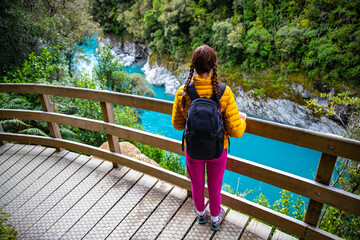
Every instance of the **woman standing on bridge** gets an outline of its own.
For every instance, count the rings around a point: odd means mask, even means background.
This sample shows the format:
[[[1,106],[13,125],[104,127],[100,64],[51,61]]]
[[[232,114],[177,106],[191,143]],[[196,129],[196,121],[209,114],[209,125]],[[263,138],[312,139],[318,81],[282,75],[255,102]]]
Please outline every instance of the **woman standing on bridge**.
[[[189,75],[185,85],[180,87],[177,91],[174,102],[172,116],[172,123],[175,129],[182,130],[185,128],[184,134],[187,145],[185,153],[188,175],[191,181],[192,195],[197,214],[197,221],[201,224],[206,223],[206,215],[204,197],[205,175],[205,162],[207,170],[207,179],[209,194],[209,206],[212,220],[211,229],[215,231],[219,229],[221,223],[225,216],[225,212],[221,205],[221,192],[223,177],[226,165],[227,155],[227,149],[229,145],[229,136],[238,138],[242,136],[246,127],[246,115],[238,111],[233,94],[230,88],[224,84],[219,84],[217,77],[217,66],[216,62],[217,58],[215,51],[210,47],[206,45],[202,45],[193,52]],[[197,135],[196,130],[188,130],[193,126],[198,125],[200,129],[206,129],[208,123],[212,125],[217,122],[217,118],[221,119],[219,127],[222,133],[217,133],[216,140],[214,140],[214,134],[208,134],[210,137],[204,140],[206,134],[202,133]],[[208,158],[210,155],[204,152],[214,152],[213,148],[208,146],[221,146],[219,153],[212,158]],[[215,145],[207,144],[207,142],[216,141],[221,138],[221,144],[215,143]],[[211,104],[215,104],[216,108],[215,113],[209,111]],[[205,115],[214,119],[209,120],[203,119]],[[203,109],[206,113],[197,113]],[[205,97],[214,101],[204,100]],[[188,111],[189,107],[195,110]],[[196,144],[193,139],[199,140]],[[194,70],[196,74],[193,78]],[[189,104],[193,102],[192,106]]]

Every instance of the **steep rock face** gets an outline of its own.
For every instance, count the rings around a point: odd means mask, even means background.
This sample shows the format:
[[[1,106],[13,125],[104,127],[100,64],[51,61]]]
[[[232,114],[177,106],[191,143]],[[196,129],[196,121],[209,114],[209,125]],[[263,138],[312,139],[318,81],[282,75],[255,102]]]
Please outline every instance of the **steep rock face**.
[[[163,66],[157,64],[156,62],[152,67],[148,60],[142,69],[144,73],[146,80],[151,84],[153,84],[157,86],[164,86],[165,88],[165,93],[169,95],[175,95],[175,94],[177,90],[186,80],[188,76],[189,72],[189,71],[185,69],[185,66],[181,66],[180,72],[182,73],[175,75],[174,73]]]
[[[125,66],[129,66],[136,62],[136,61],[143,60],[147,59],[150,54],[150,49],[146,47],[148,46],[146,44],[138,42],[122,42],[117,39],[116,38],[111,36],[107,36],[106,38],[101,41],[100,41],[99,45],[102,46],[110,46],[112,51],[116,58],[118,58],[120,63],[124,65]]]
[[[119,144],[120,146],[121,154],[137,159],[151,164],[154,165],[159,166],[159,164],[153,160],[149,158],[143,154],[141,152],[136,146],[128,142],[120,142]],[[102,149],[109,150],[109,147],[108,142],[104,142],[100,147]]]
[[[247,92],[243,91],[241,86],[238,86],[236,98],[236,102],[239,110],[252,116],[307,129],[327,133],[334,133],[338,134],[344,132],[344,128],[327,118],[323,117],[319,119],[314,118],[308,109],[287,99],[277,99],[263,98],[258,96],[254,97],[253,91]],[[184,66],[180,66],[184,69],[181,69],[180,74],[175,74],[171,71],[158,63],[149,64],[149,58],[147,62],[144,66],[143,69],[146,80],[151,84],[165,87],[165,94],[174,95],[179,87],[184,84],[190,71]],[[294,85],[294,91],[304,98],[309,98],[311,93],[300,85]]]
[[[335,122],[325,117],[318,119],[312,116],[311,111],[305,107],[288,100],[284,99],[267,99],[260,97],[255,98],[251,96],[251,90],[249,93],[239,90],[239,96],[236,97],[236,102],[239,110],[245,112],[249,115],[281,123],[299,127],[311,130],[325,133],[329,133],[338,134],[344,131],[342,127]]]

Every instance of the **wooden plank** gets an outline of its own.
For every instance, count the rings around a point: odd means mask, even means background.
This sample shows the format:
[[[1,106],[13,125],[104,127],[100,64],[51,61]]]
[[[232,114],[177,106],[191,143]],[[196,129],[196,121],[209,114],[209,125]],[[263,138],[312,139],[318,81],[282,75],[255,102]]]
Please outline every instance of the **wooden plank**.
[[[315,179],[315,181],[326,185],[329,185],[330,182],[333,174],[337,158],[336,156],[331,155],[324,153],[322,153],[317,172]],[[314,226],[317,226],[323,205],[321,202],[318,202],[312,199],[310,199],[307,209],[304,221]],[[317,196],[322,194],[320,192],[316,192]]]
[[[67,168],[58,175],[48,184],[33,196],[15,212],[16,213],[11,214],[11,220],[18,229],[21,229],[19,234],[24,234],[27,229],[29,228],[40,219],[40,217],[50,209],[59,201],[70,191],[75,187],[79,180],[75,181],[70,181],[75,178],[82,177],[80,170],[83,165],[71,163]],[[78,158],[82,160],[84,165],[89,159],[89,157],[82,155],[78,155]]]
[[[49,229],[54,224],[85,195],[86,195],[89,190],[97,184],[98,180],[103,178],[106,174],[105,172],[96,172],[95,169],[104,162],[98,161],[96,166],[87,165],[91,160],[87,157],[90,161],[87,161],[80,170],[73,175],[62,185],[53,192],[48,198],[26,217],[32,220],[31,224],[23,224],[22,233],[21,235],[23,239],[44,239],[41,235]],[[111,164],[108,165],[108,171],[112,168]]]
[[[101,108],[103,116],[104,121],[107,122],[115,124],[115,121],[113,109],[113,105],[114,104],[110,103],[101,102]],[[121,153],[120,144],[119,146],[119,141],[118,137],[111,134],[107,134],[108,143],[110,151],[118,153]],[[113,167],[117,167],[119,166],[115,163],[113,163]]]
[[[60,239],[63,234],[64,234],[95,205],[123,176],[130,170],[124,167],[122,168],[112,169],[110,173],[106,174],[106,176],[99,181],[90,191],[85,194],[83,198],[75,204],[49,229],[42,235],[37,239]],[[107,172],[108,168],[112,168],[112,164],[108,162],[104,162],[94,171],[101,175]],[[98,176],[95,177],[98,178]]]
[[[44,169],[43,168],[44,174],[43,174],[37,178],[33,177],[24,179],[27,181],[22,181],[17,187],[9,192],[1,198],[2,203],[8,203],[5,207],[6,212],[11,213],[17,210],[27,202],[35,195],[49,184],[57,176],[73,161],[79,155],[65,151],[56,152],[49,160],[49,164],[45,164]],[[27,180],[35,180],[30,184]],[[19,190],[19,192],[16,191]]]
[[[192,198],[188,198],[176,214],[165,228],[161,233],[157,239],[161,240],[176,239],[182,239],[183,237],[194,222],[196,216],[194,210],[194,204]],[[124,238],[116,238],[119,239],[126,239]]]
[[[6,171],[1,173],[0,176],[0,187],[2,192],[6,192],[8,191],[10,187],[8,187],[9,183],[8,182],[13,178],[17,176],[19,172],[20,172],[24,169],[26,169],[28,164],[30,164],[33,159],[38,157],[46,148],[44,147],[36,146],[38,147],[30,146],[29,151],[22,156],[20,157],[18,161],[13,161],[13,158],[11,161],[7,161],[2,167],[3,169],[7,168],[7,170]],[[8,166],[6,166],[6,163],[9,163]]]
[[[1,165],[2,172],[0,174],[0,180],[1,184],[0,185],[2,184],[11,176],[24,166],[25,162],[22,162],[22,159],[27,156],[27,154],[35,147],[32,145],[26,145],[13,155]]]
[[[149,188],[143,186],[144,182],[137,186],[137,182],[134,182],[134,186],[125,194],[119,198],[120,199],[87,234],[83,239],[104,239],[111,234],[114,230],[125,218],[137,205],[142,199],[147,192],[148,192]],[[154,184],[156,181],[151,182]],[[130,172],[135,172],[134,170]],[[139,182],[142,180],[140,178]]]
[[[285,172],[269,167],[246,160],[238,158],[232,156],[228,156],[227,169],[264,182],[277,186],[302,195],[323,203],[333,206],[354,214],[360,215],[360,209],[357,207],[360,203],[360,196],[355,195],[339,189],[327,186],[323,184]],[[73,146],[77,144],[70,141],[53,141],[47,138],[16,134],[10,134],[0,133],[0,140],[2,136],[12,137],[20,140],[24,142],[37,143],[43,145],[54,146],[51,144],[55,144],[67,149],[71,149],[74,151],[82,151],[79,149],[84,149],[84,151],[89,151],[87,145],[80,145],[85,148],[80,148],[80,146]],[[145,173],[149,171],[159,175],[161,173],[155,173],[154,167],[146,168],[148,167],[131,162],[132,168]],[[105,156],[108,152],[104,150],[100,153],[98,152],[99,148],[92,147],[91,152],[94,151],[103,156],[102,158],[111,161],[114,156],[110,154]],[[178,181],[178,178],[162,173],[159,177],[164,177],[165,180],[180,186],[172,181]],[[181,182],[185,185],[184,188],[191,190],[190,182]],[[82,152],[86,154],[95,155],[88,152]],[[159,166],[158,169],[162,169]]]
[[[262,239],[267,240],[269,237],[272,231],[272,227],[263,223],[260,222],[254,219],[252,219],[249,224],[246,228],[243,234],[240,239],[242,240],[249,239],[260,240]]]
[[[290,235],[280,231],[277,229],[276,229],[271,239],[272,240],[296,240],[298,239]]]
[[[9,149],[14,146],[14,144],[8,143],[4,145],[2,145],[0,147],[0,156],[4,153]]]
[[[147,220],[149,216],[158,206],[163,200],[173,187],[161,181],[155,182],[157,184],[151,188],[146,194],[143,198],[132,210],[126,217],[126,218],[121,221],[111,233],[107,239],[115,239],[113,240],[122,239],[130,239],[143,224]]]
[[[47,148],[42,153],[31,161],[31,165],[28,165],[28,167],[22,170],[16,175],[12,178],[8,184],[8,191],[2,191],[0,195],[0,203],[9,203],[15,198],[22,192],[23,192],[40,177],[55,164],[57,159],[59,159],[64,155],[59,155],[59,153],[51,155],[56,150],[52,148]],[[61,153],[65,154],[66,150]]]
[[[39,94],[39,98],[44,112],[54,112],[53,108],[49,95],[43,94]],[[62,138],[58,124],[57,124],[53,122],[47,122],[50,133],[50,135],[54,138]],[[58,151],[60,151],[64,149],[58,148],[55,149]]]
[[[18,144],[14,144],[13,146],[6,151],[1,155],[0,156],[0,166],[4,164],[9,159],[17,152],[24,147],[24,145]],[[2,172],[6,169],[4,169],[0,167],[0,171]],[[0,140],[2,139],[0,136]]]
[[[312,149],[322,152],[347,158],[360,162],[360,142],[344,138],[336,135],[320,133],[286,125],[248,117],[247,120],[247,127],[246,132],[257,135],[285,142]],[[107,91],[77,88],[61,86],[55,86],[36,84],[8,84],[0,83],[0,92],[34,93],[70,97],[74,97],[93,100],[103,102],[109,102],[115,104],[123,105],[169,114],[172,112],[172,102],[150,98]]]
[[[80,152],[117,162],[121,164],[164,180],[186,189],[190,189],[190,180],[185,177],[161,168],[126,156],[83,144],[78,143],[74,143],[70,141],[58,139],[51,139],[39,136],[28,136],[20,134],[8,134],[0,133],[0,139],[3,138],[14,141],[29,141],[41,145],[62,146],[67,149],[73,149]],[[334,237],[334,236],[318,228],[314,228],[310,225],[267,208],[263,207],[251,202],[225,192],[222,192],[222,201],[224,205],[230,206],[234,209],[253,216],[288,232],[293,233],[303,238],[305,233],[309,229],[313,229],[309,238],[310,239],[324,239]],[[207,197],[207,193],[205,190],[205,194]],[[357,204],[352,207],[358,206]]]
[[[113,170],[120,170],[120,172],[116,171],[115,174],[109,174],[109,182],[106,186],[109,190],[93,205],[91,207],[85,214],[75,221],[72,219],[71,221],[76,223],[69,227],[68,225],[64,232],[60,239],[80,239],[84,237],[106,214],[122,197],[130,188],[134,186],[134,183],[143,175],[139,174],[134,174],[130,173],[131,170],[127,168],[125,173],[121,172],[124,167]],[[52,231],[58,231],[56,229]],[[121,175],[118,174],[121,173]],[[69,217],[72,218],[72,216]]]
[[[158,178],[163,179],[168,182],[178,186],[188,186],[185,188],[191,190],[190,180],[183,176],[162,168],[127,156],[112,152],[92,146],[84,144],[74,142],[62,139],[56,139],[47,137],[27,135],[23,134],[10,134],[0,133],[0,139],[13,139],[13,141],[22,142],[33,142],[31,143],[47,146],[51,146],[55,147],[59,146],[70,150],[83,153],[89,155],[93,155],[102,159],[107,159],[108,161],[115,162],[133,169],[150,175]]]
[[[243,213],[254,217],[281,229],[287,232],[293,233],[297,236],[307,239],[312,239],[316,240],[321,239],[342,239],[338,237],[304,222],[280,213],[252,202],[226,192],[222,192],[222,203],[230,207]]]
[[[50,148],[44,148],[45,150],[43,151],[38,155],[31,154],[24,157],[23,161],[28,163],[25,166],[20,169],[14,174],[11,175],[7,177],[7,182],[2,185],[1,186],[0,198],[6,194],[15,187],[25,178],[41,165],[55,150],[56,149]],[[37,147],[38,150],[41,147]]]
[[[236,211],[230,210],[226,216],[225,219],[221,225],[220,229],[217,231],[215,235],[212,239],[216,240],[229,239],[239,239],[240,235],[247,224],[249,220],[249,217]]]
[[[204,239],[202,240],[210,239],[213,233],[213,230],[211,230],[209,224],[211,220],[211,215],[209,211],[208,204],[209,202],[207,198],[205,198],[206,213],[207,223],[205,224],[199,224],[195,219],[196,213],[194,212],[191,213],[194,218],[194,222],[191,228],[187,233],[182,239],[190,239],[188,240],[195,239]]]
[[[132,237],[134,239],[156,239],[163,229],[171,219],[172,217],[179,208],[186,198],[187,195],[185,190],[177,187],[174,187],[161,203],[159,205],[156,210],[152,212],[148,219],[146,220]]]

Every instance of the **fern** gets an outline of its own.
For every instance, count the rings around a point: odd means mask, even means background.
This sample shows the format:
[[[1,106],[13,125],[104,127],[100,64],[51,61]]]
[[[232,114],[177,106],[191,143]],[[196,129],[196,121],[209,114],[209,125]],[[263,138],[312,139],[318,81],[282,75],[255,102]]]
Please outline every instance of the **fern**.
[[[33,135],[38,135],[42,136],[49,137],[46,133],[41,130],[37,128],[29,128],[25,129],[21,131],[19,131],[19,133]]]
[[[72,130],[62,126],[60,127],[60,131],[63,137],[77,137],[77,134],[73,131]]]
[[[35,121],[37,126],[42,129],[47,130],[48,130],[48,127],[47,122],[41,121]]]
[[[15,109],[31,109],[32,107],[31,102],[26,98],[25,97],[18,94],[14,94],[2,93],[0,95],[0,104],[2,107],[0,108]]]
[[[76,132],[80,129],[74,127],[61,125],[59,126],[62,137],[64,139],[77,142],[81,142],[80,137],[80,135]]]
[[[7,119],[9,120],[4,120],[0,121],[0,123],[4,128],[5,131],[16,132],[17,132],[21,129],[30,127],[32,126],[18,119]]]
[[[18,97],[11,99],[9,102],[7,107],[13,109],[23,109],[30,108],[30,106],[29,102],[25,99],[23,98]]]

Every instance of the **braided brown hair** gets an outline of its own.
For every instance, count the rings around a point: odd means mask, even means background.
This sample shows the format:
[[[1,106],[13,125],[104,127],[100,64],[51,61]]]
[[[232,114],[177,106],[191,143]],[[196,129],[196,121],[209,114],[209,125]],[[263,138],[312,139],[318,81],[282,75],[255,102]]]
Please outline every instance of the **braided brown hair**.
[[[217,80],[217,66],[216,62],[217,58],[216,52],[208,45],[202,45],[193,52],[192,57],[189,76],[184,86],[182,94],[182,110],[184,110],[186,102],[185,96],[187,92],[188,85],[189,85],[193,76],[194,70],[195,68],[196,73],[199,74],[207,73],[213,70],[212,80],[213,90],[216,95],[220,97],[220,88],[219,84]],[[222,112],[222,105],[218,97],[218,112]]]

